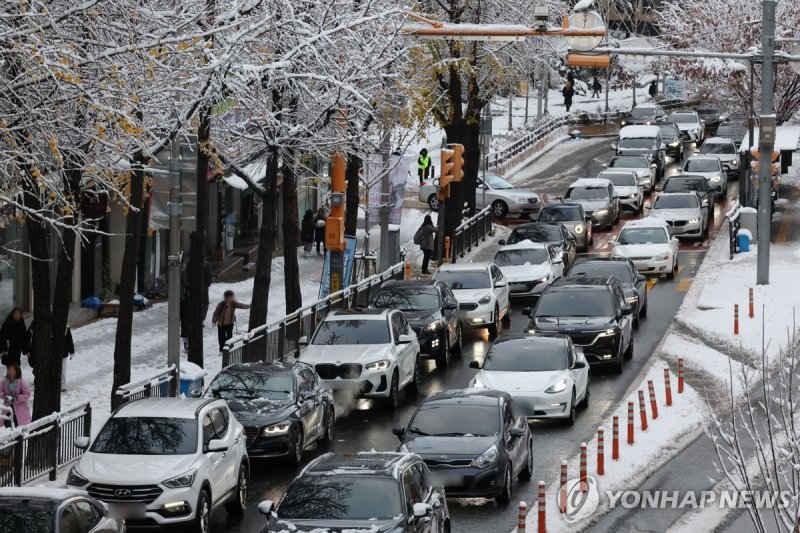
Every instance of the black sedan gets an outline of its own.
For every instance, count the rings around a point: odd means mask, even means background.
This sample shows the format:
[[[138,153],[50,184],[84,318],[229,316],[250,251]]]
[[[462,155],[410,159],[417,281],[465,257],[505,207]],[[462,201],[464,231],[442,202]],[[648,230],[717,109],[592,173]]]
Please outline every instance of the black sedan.
[[[646,277],[638,273],[634,264],[630,259],[618,257],[597,257],[579,259],[570,270],[569,277],[581,276],[602,278],[615,277],[620,284],[625,294],[627,303],[636,310],[633,314],[634,320],[634,327],[638,327],[640,320],[647,316],[647,296]]]
[[[567,268],[574,262],[576,255],[576,239],[564,225],[559,223],[534,222],[534,223],[521,224],[513,229],[507,240],[499,240],[500,246],[517,244],[525,240],[528,240],[535,243],[541,243],[548,244],[556,252],[560,254],[564,263]]]
[[[407,425],[393,430],[402,443],[400,451],[420,455],[431,470],[433,479],[445,487],[448,497],[494,497],[498,503],[507,504],[511,501],[514,475],[524,481],[532,477],[532,437],[526,418],[518,413],[509,394],[501,391],[478,389],[443,391],[427,398],[418,408]]]
[[[331,392],[321,387],[319,378],[311,366],[301,363],[290,364],[274,362],[270,363],[253,363],[232,365],[222,370],[213,380],[206,391],[206,397],[224,398],[237,419],[244,427],[247,443],[247,450],[250,457],[288,457],[300,465],[305,449],[315,442],[331,443],[335,421],[334,401]]]
[[[440,486],[431,483],[430,472],[420,457],[412,454],[376,452],[363,452],[356,454],[337,455],[327,454],[310,463],[290,485],[277,508],[272,500],[259,503],[259,511],[267,517],[268,523],[261,533],[296,531],[339,533],[349,532],[400,533],[445,533],[451,530],[450,518],[444,491]]]
[[[635,107],[621,120],[620,125],[622,126],[635,125],[654,125],[658,122],[663,121],[666,115],[662,107],[655,105],[643,105]]]
[[[370,307],[381,309],[396,309],[401,311],[411,327],[417,335],[420,348],[420,356],[428,358],[435,358],[437,367],[443,368],[448,365],[451,354],[460,354],[462,334],[461,325],[458,315],[458,304],[450,288],[443,280],[433,281],[389,281],[383,284],[371,301]]]

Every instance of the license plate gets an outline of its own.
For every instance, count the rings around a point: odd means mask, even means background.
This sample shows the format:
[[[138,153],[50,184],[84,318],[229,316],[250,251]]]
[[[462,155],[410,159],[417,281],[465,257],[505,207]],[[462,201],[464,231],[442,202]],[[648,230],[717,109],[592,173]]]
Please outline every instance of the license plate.
[[[116,504],[112,503],[108,504],[110,517],[117,519],[141,519],[145,518],[146,512],[144,504]]]
[[[459,486],[463,484],[463,475],[457,472],[437,471],[430,473],[431,484],[435,486],[448,487]]]

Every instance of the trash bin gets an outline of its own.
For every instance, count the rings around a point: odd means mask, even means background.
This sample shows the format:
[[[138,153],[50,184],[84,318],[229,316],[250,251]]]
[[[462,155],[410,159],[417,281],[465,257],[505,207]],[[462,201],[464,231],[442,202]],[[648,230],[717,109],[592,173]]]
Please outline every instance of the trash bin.
[[[204,378],[207,374],[206,371],[195,364],[187,361],[186,362],[182,361],[181,363],[179,385],[179,395],[191,396],[193,390],[202,390],[204,385]]]
[[[749,241],[751,243],[756,243],[757,229],[757,209],[750,207],[742,207],[739,211],[740,228],[748,230],[750,232]]]
[[[750,231],[746,229],[740,229],[737,233],[738,246],[739,252],[750,252],[750,244],[752,235]]]

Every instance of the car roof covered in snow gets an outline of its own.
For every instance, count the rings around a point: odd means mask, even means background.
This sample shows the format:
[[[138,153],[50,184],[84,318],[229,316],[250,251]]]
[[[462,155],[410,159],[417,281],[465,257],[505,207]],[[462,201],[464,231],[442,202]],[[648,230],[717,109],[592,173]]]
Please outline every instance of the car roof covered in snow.
[[[602,178],[580,178],[569,185],[570,189],[578,187],[594,188],[601,187],[606,187],[613,184],[610,180]]]
[[[732,139],[728,138],[717,137],[714,137],[706,139],[702,142],[705,144],[723,144],[728,145],[733,143]]]
[[[697,160],[713,160],[719,162],[719,158],[715,155],[708,154],[704,154],[702,155],[693,155],[688,158],[687,158],[686,162]],[[684,165],[685,167],[685,162]]]
[[[545,249],[549,247],[548,243],[534,242],[528,239],[526,239],[517,243],[503,246],[498,251],[516,250],[533,249]]]
[[[669,227],[665,220],[654,216],[648,216],[643,218],[630,220],[626,222],[622,228],[622,230],[633,228],[650,228],[657,227],[667,229]]]
[[[489,263],[468,263],[455,263],[443,264],[439,269],[439,271],[446,272],[460,272],[481,271],[485,270],[489,268]]]
[[[164,398],[146,398],[129,402],[120,407],[114,415],[118,417],[163,417],[193,419],[197,418],[198,413],[205,405],[216,401],[223,402],[223,400],[203,398],[191,398],[187,397],[171,398],[166,397]]]
[[[432,403],[444,403],[448,404],[461,403],[468,405],[498,405],[501,397],[511,397],[508,393],[503,391],[486,389],[468,388],[470,389],[457,389],[444,391],[433,394],[424,400],[423,404],[428,405]]]
[[[300,475],[307,476],[351,475],[372,476],[397,477],[402,466],[419,459],[417,455],[407,453],[391,452],[364,452],[341,454],[326,454],[309,464]]]
[[[657,137],[660,133],[660,129],[658,126],[650,125],[632,125],[630,126],[626,126],[620,129],[619,134],[620,139],[631,138],[648,138]]]
[[[331,312],[325,317],[325,320],[350,320],[354,319],[361,320],[386,320],[386,315],[392,311],[392,309],[368,308],[362,308],[354,309],[348,308],[346,309],[338,309]]]

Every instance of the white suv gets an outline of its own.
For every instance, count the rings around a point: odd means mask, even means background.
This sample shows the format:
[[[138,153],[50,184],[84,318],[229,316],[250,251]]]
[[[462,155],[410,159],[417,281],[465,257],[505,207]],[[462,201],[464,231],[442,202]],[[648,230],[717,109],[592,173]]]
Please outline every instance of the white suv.
[[[246,503],[249,483],[249,465],[242,425],[232,416],[224,399],[154,398],[129,402],[114,412],[95,438],[91,446],[69,473],[66,485],[86,490],[92,496],[108,505],[112,516],[124,518],[129,526],[159,527],[174,526],[188,527],[196,533],[209,532],[209,518],[213,509],[224,504],[229,514],[242,514]],[[88,437],[79,437],[74,443],[79,447],[89,447]]]

